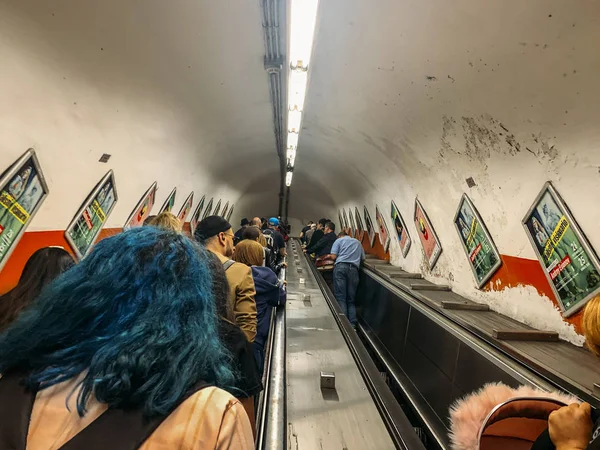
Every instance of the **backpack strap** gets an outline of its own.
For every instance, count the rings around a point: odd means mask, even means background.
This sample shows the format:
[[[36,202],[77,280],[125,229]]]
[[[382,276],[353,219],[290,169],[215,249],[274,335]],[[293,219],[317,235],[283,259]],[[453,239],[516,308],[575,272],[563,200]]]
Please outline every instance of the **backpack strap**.
[[[10,373],[3,376],[0,373],[0,448],[14,450],[25,450],[27,441],[28,429],[36,393],[25,388],[21,383],[21,376],[16,373]]]
[[[229,259],[231,260],[228,260],[223,263],[223,267],[224,271],[227,271],[235,262],[236,261]]]

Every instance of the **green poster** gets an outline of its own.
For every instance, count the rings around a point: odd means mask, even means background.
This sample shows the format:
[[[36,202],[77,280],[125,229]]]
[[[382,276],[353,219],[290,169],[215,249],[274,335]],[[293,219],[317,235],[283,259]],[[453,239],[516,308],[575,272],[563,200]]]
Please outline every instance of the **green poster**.
[[[165,212],[172,212],[176,197],[177,188],[175,186],[167,198],[159,211],[159,214]]]
[[[201,199],[196,208],[194,212],[190,221],[191,236],[193,237],[198,223],[200,222],[200,214],[202,213],[205,201],[205,194]]]
[[[100,232],[115,204],[118,199],[112,170],[107,173],[90,194],[68,227],[64,236],[80,260],[87,255]]]
[[[477,282],[479,289],[485,284],[497,270],[501,264],[501,258],[481,218],[476,209],[466,194],[464,193],[455,216],[454,221],[457,230],[463,247],[467,255],[472,270]]]
[[[3,267],[37,211],[47,196],[49,191],[45,181],[34,150],[30,149],[10,167],[0,178],[0,269]]]
[[[547,182],[523,220],[523,224],[549,282],[565,316],[569,316],[584,306],[586,302],[600,292],[600,263],[594,251],[575,221],[568,208],[550,182]]]

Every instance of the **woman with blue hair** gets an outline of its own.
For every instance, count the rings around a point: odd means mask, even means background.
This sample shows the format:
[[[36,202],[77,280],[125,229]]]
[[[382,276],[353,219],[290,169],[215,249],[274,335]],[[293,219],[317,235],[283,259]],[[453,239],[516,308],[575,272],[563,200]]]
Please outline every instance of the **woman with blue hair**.
[[[218,337],[217,316],[210,269],[205,251],[180,233],[141,226],[99,242],[89,256],[44,289],[36,301],[0,337],[0,444],[0,448],[16,448],[32,450],[109,448],[116,450],[184,448],[197,449],[249,449],[254,447],[250,425],[244,409],[234,397],[222,389],[233,385],[234,378],[230,365],[230,357]]]

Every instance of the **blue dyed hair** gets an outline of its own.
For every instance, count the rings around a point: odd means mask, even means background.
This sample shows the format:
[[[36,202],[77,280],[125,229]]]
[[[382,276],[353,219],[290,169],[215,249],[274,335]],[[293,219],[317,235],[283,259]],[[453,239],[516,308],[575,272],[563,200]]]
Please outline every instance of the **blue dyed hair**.
[[[218,336],[216,312],[209,261],[205,250],[181,234],[152,227],[140,227],[100,241],[87,258],[47,286],[35,303],[16,320],[0,337],[0,372],[15,371],[27,374],[26,384],[35,389],[43,389],[74,377],[88,369],[76,402],[79,416],[85,415],[86,405],[92,394],[101,402],[117,408],[140,407],[146,415],[168,414],[176,407],[186,392],[201,380],[225,387],[233,384],[230,356],[222,346]]]

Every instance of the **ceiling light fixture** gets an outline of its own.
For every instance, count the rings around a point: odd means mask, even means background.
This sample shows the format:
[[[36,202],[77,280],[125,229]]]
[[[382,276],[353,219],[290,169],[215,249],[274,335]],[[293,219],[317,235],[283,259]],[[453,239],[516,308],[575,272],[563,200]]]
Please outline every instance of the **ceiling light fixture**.
[[[307,88],[309,64],[311,60],[319,0],[291,0],[289,59],[288,96],[288,108],[287,127],[288,131],[287,144],[287,153],[288,167],[294,168],[295,160]],[[292,172],[288,171],[286,175],[286,186],[290,187],[292,179]]]

